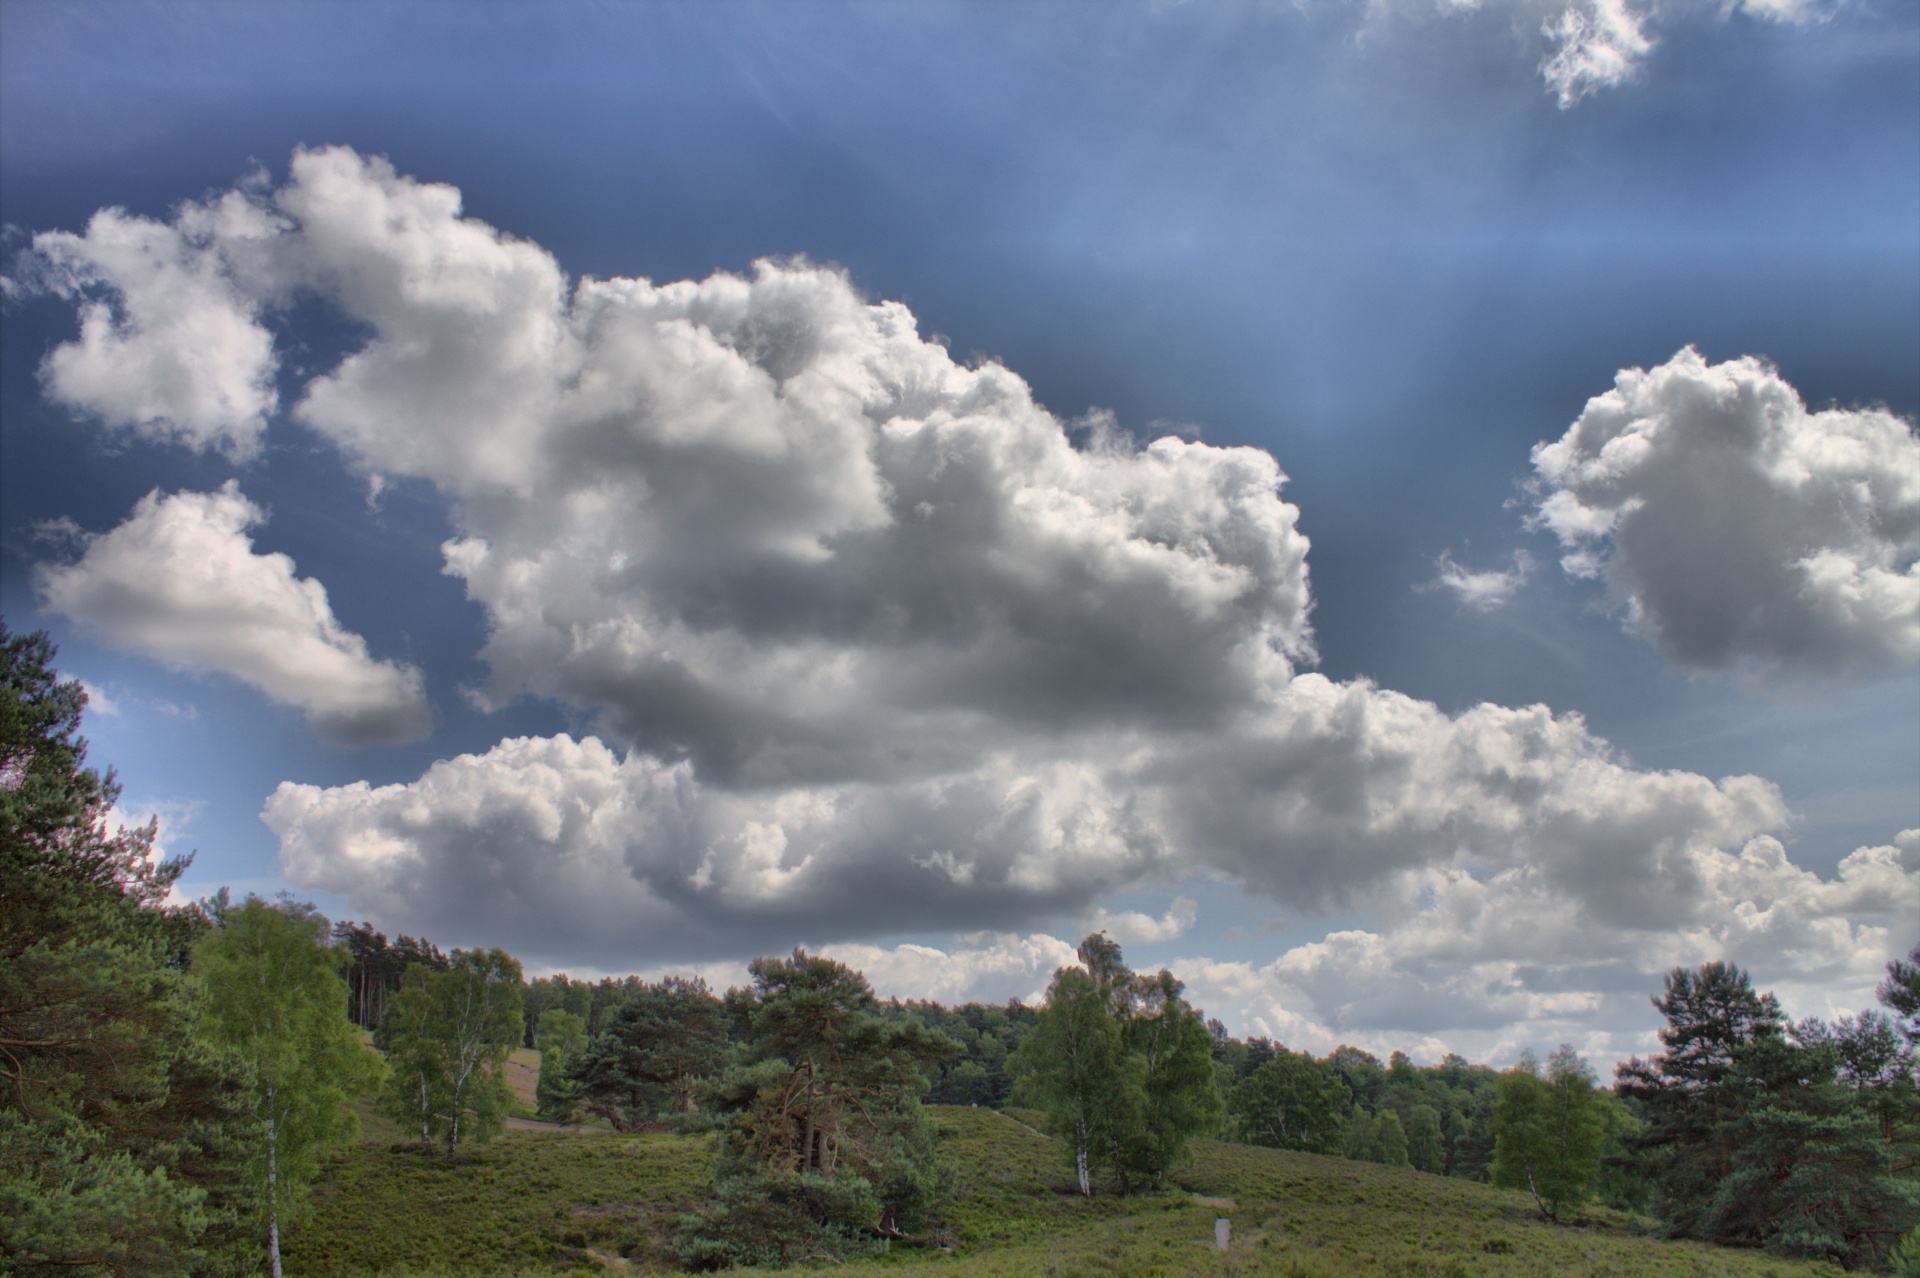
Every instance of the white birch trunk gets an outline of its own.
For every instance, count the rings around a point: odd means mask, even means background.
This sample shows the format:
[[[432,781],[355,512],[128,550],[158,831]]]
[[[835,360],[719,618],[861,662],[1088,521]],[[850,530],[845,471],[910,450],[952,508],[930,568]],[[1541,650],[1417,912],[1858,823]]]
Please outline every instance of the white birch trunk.
[[[273,1278],[283,1278],[279,1242],[278,1223],[277,1176],[277,1147],[278,1133],[276,1121],[270,1116],[268,1122],[268,1166],[270,1226],[269,1234],[270,1264]],[[268,1099],[270,1114],[274,1100],[273,1089],[268,1087]]]
[[[1086,1127],[1083,1121],[1078,1125],[1076,1149],[1076,1166],[1080,1191],[1084,1197],[1091,1197]]]

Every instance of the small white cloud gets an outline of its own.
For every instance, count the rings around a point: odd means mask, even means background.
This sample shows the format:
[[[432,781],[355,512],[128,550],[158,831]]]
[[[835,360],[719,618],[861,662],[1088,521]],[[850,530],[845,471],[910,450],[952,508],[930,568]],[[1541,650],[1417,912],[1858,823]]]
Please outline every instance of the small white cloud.
[[[1504,606],[1525,585],[1531,574],[1533,560],[1523,551],[1515,552],[1512,569],[1473,571],[1462,565],[1448,552],[1442,554],[1437,562],[1438,576],[1430,586],[1449,590],[1462,606],[1477,612],[1493,612]]]
[[[1096,911],[1083,929],[1085,933],[1102,932],[1123,946],[1137,944],[1156,944],[1174,941],[1187,933],[1197,919],[1197,903],[1187,898],[1176,898],[1165,915],[1157,919],[1141,912],[1112,913],[1104,909]]]
[[[239,268],[239,259],[279,232],[274,218],[237,190],[209,204],[185,204],[172,223],[161,223],[105,208],[92,218],[84,235],[53,231],[36,235],[21,278],[10,282],[10,291],[44,290],[79,302],[80,336],[48,353],[40,369],[47,396],[65,406],[146,437],[250,457],[278,401],[273,383],[277,365],[271,335],[257,320],[262,297]]]
[[[91,627],[119,646],[181,669],[222,672],[246,682],[280,703],[301,707],[316,730],[335,740],[355,744],[417,740],[432,724],[418,670],[369,658],[364,639],[338,625],[320,582],[295,576],[293,560],[282,554],[256,555],[246,530],[264,517],[231,480],[215,493],[147,494],[121,526],[87,540],[84,555],[70,564],[40,564],[35,573],[41,596],[50,609]]]
[[[1741,12],[1757,18],[1781,23],[1797,25],[1827,20],[1840,0],[1739,0],[1738,8]]]
[[[87,712],[110,717],[120,715],[120,706],[100,687],[82,679],[81,686],[87,697]]]
[[[1770,676],[1865,677],[1913,666],[1920,658],[1920,440],[1909,423],[1880,408],[1808,411],[1796,391],[1768,363],[1749,357],[1711,366],[1689,347],[1658,368],[1622,370],[1613,390],[1594,398],[1561,439],[1534,447],[1534,526],[1552,531],[1568,554],[1563,563],[1573,576],[1602,577],[1630,624],[1679,665],[1706,670],[1748,668]]]
[[[855,944],[828,945],[821,951],[863,972],[880,996],[933,1000],[952,1006],[968,1002],[1003,1002],[1016,997],[1032,1005],[1040,1002],[1055,970],[1078,962],[1074,944],[1045,934],[978,933],[961,936],[946,950],[914,943],[892,947]]]
[[[1539,69],[1562,109],[1567,109],[1598,89],[1616,87],[1634,75],[1655,44],[1644,30],[1645,15],[1634,12],[1624,0],[1579,0],[1566,8],[1558,18],[1541,28],[1554,47]]]

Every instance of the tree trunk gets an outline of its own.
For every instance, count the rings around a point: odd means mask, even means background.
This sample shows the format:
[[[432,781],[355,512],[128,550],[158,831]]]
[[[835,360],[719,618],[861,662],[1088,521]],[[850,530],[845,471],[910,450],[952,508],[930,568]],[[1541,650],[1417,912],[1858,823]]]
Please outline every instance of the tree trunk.
[[[1084,1197],[1091,1197],[1086,1125],[1083,1121],[1077,1125],[1076,1166],[1080,1191]]]
[[[271,1272],[274,1278],[283,1278],[279,1243],[277,1187],[277,1125],[270,1116],[268,1122],[269,1214],[269,1243]],[[270,1112],[273,1102],[273,1089],[268,1087],[268,1100]]]

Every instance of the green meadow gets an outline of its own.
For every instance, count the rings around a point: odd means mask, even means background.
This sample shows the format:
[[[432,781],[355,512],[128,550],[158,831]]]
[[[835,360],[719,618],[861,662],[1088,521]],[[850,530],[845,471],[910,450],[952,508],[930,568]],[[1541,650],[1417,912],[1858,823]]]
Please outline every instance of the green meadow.
[[[1525,1195],[1382,1165],[1201,1140],[1174,1193],[1084,1200],[1067,1191],[1068,1168],[1057,1143],[1021,1122],[1037,1114],[933,1106],[940,1144],[951,1173],[945,1249],[901,1245],[845,1268],[950,1278],[1147,1278],[1152,1275],[1237,1275],[1291,1278],[1379,1275],[1395,1278],[1716,1277],[1839,1274],[1833,1267],[1786,1262],[1761,1254],[1656,1239],[1647,1220],[1596,1209],[1570,1227],[1543,1223]],[[703,1202],[709,1187],[712,1138],[514,1129],[452,1162],[409,1149],[393,1127],[373,1118],[358,1146],[329,1160],[313,1189],[311,1214],[285,1240],[289,1278],[422,1278],[458,1275],[650,1274],[674,1272],[668,1245],[679,1214]],[[1215,1220],[1231,1221],[1230,1251],[1214,1248]]]

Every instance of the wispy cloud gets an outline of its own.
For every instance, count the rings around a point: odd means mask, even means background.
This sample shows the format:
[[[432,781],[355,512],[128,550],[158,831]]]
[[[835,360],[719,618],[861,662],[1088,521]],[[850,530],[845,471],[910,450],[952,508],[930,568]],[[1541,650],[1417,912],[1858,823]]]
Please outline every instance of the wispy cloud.
[[[1568,109],[1598,89],[1616,87],[1633,76],[1655,45],[1645,30],[1646,16],[1631,9],[1624,0],[1578,0],[1541,29],[1553,47],[1539,69],[1562,109]]]
[[[1459,563],[1450,551],[1442,553],[1437,562],[1438,576],[1426,588],[1441,588],[1451,593],[1462,606],[1478,612],[1493,612],[1506,605],[1528,581],[1533,567],[1531,557],[1523,551],[1515,552],[1512,568],[1503,570],[1472,570]]]

